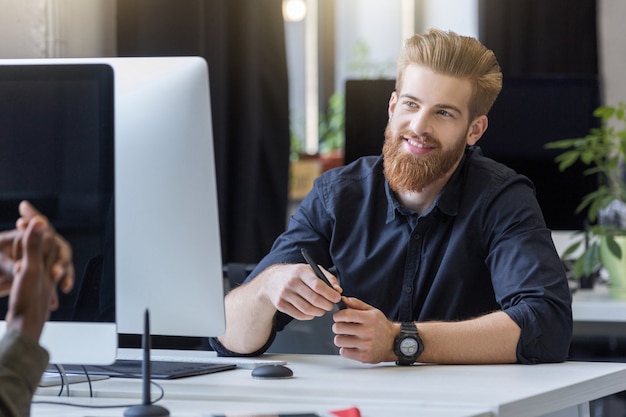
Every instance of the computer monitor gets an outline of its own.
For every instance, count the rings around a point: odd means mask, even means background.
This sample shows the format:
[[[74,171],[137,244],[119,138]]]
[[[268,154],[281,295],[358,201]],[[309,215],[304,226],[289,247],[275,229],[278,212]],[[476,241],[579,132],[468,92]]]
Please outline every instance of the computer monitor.
[[[0,60],[0,221],[2,230],[14,228],[20,200],[28,200],[46,216],[54,226],[72,245],[76,272],[81,275],[89,263],[103,252],[109,207],[113,197],[114,113],[114,89],[112,67],[103,64],[85,65],[54,65],[44,62],[37,64]],[[49,352],[52,363],[84,363],[109,364],[115,359],[117,342],[115,322],[102,323],[75,321],[72,317],[76,291],[71,294],[60,296],[60,308],[51,314],[51,320],[44,327],[40,342]],[[0,307],[0,318],[5,318],[6,297]]]
[[[344,159],[346,164],[352,162],[361,156],[381,154],[384,141],[384,133],[388,120],[388,106],[391,95],[395,88],[395,79],[359,79],[357,80],[347,80],[345,84],[345,154]]]
[[[207,337],[221,335],[225,328],[224,305],[224,289],[208,71],[207,63],[201,57],[167,57],[163,58],[119,58],[110,60],[116,79],[116,151],[115,155],[116,267],[116,318],[119,334],[143,334],[143,311],[149,308],[152,334],[166,336]]]
[[[200,57],[153,57],[149,58],[109,58],[30,60],[29,65],[43,64],[85,66],[107,65],[111,70],[114,81],[114,176],[113,199],[106,216],[107,224],[102,236],[105,241],[101,257],[89,264],[89,273],[82,277],[86,282],[78,283],[77,292],[90,299],[86,304],[80,296],[76,303],[82,307],[73,311],[81,317],[81,323],[106,320],[117,324],[117,335],[139,335],[143,333],[143,319],[146,308],[150,311],[152,334],[165,336],[204,337],[220,335],[225,326],[223,297],[224,293],[208,73],[207,63]],[[83,308],[94,303],[99,306],[95,311]]]
[[[596,76],[568,75],[543,75],[545,76],[504,77],[502,90],[489,113],[489,127],[478,143],[485,155],[505,164],[531,179],[535,185],[537,198],[542,209],[547,226],[554,231],[566,231],[581,230],[585,228],[586,212],[576,214],[576,209],[585,196],[598,188],[599,180],[598,176],[588,176],[583,173],[588,167],[579,162],[561,173],[554,159],[563,150],[545,149],[545,143],[559,140],[586,136],[592,128],[599,126],[599,120],[593,116],[593,111],[600,105],[599,82]]]

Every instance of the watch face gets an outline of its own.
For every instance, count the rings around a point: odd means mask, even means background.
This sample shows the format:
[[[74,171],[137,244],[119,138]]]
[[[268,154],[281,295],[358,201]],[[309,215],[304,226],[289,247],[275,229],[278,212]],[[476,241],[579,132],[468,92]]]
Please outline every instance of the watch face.
[[[399,348],[401,353],[406,356],[411,356],[415,354],[417,352],[418,348],[418,343],[414,338],[408,337],[401,340]]]

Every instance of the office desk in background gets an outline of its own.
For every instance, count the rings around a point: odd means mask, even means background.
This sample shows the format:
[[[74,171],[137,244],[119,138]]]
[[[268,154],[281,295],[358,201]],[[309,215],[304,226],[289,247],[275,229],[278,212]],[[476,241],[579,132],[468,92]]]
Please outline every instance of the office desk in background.
[[[581,335],[618,336],[626,337],[626,300],[617,300],[611,298],[606,284],[597,284],[591,289],[579,289],[573,294],[572,311],[574,323],[574,335]]]
[[[294,372],[294,378],[286,380],[258,380],[251,377],[250,370],[239,369],[215,374],[170,381],[158,381],[165,389],[164,406],[171,402],[170,411],[173,415],[201,415],[200,412],[290,411],[325,411],[358,406],[364,417],[431,416],[453,417],[486,416],[519,417],[543,416],[552,413],[559,416],[589,416],[589,401],[626,390],[626,364],[577,362],[535,365],[418,365],[411,367],[398,367],[391,363],[366,365],[334,355],[272,355],[272,358],[286,359]],[[141,381],[130,379],[110,379],[93,383],[95,402],[104,397],[132,403],[140,399]],[[71,395],[81,397],[79,401],[90,401],[88,386],[84,383],[71,385]],[[55,406],[37,405],[33,411],[33,417],[53,415]],[[82,409],[82,415],[121,416],[123,408],[97,414]],[[58,387],[38,390],[37,400],[58,393]],[[193,404],[185,401],[197,402],[201,410],[195,409]],[[175,408],[178,404],[182,405],[180,411]]]

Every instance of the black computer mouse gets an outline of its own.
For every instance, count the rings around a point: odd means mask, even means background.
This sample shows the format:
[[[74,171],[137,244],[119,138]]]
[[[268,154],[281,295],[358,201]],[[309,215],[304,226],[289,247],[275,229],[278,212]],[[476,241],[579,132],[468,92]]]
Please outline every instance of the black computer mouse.
[[[265,365],[259,366],[252,370],[251,374],[253,378],[264,379],[280,379],[289,378],[293,376],[293,371],[289,368],[283,365],[275,365],[269,364]]]

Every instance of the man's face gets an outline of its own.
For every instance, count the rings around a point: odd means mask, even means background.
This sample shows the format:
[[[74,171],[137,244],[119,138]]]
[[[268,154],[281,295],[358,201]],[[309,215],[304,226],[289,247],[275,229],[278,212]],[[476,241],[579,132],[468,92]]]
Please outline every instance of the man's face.
[[[472,93],[472,86],[469,80],[438,74],[425,67],[410,64],[404,71],[402,91],[393,92],[389,105],[389,120],[385,133],[385,143],[383,149],[385,174],[393,190],[397,192],[407,191],[418,192],[434,182],[451,174],[458,164],[463,154],[466,144],[474,145],[486,127],[486,117],[482,116],[473,121],[469,121],[469,103]]]

